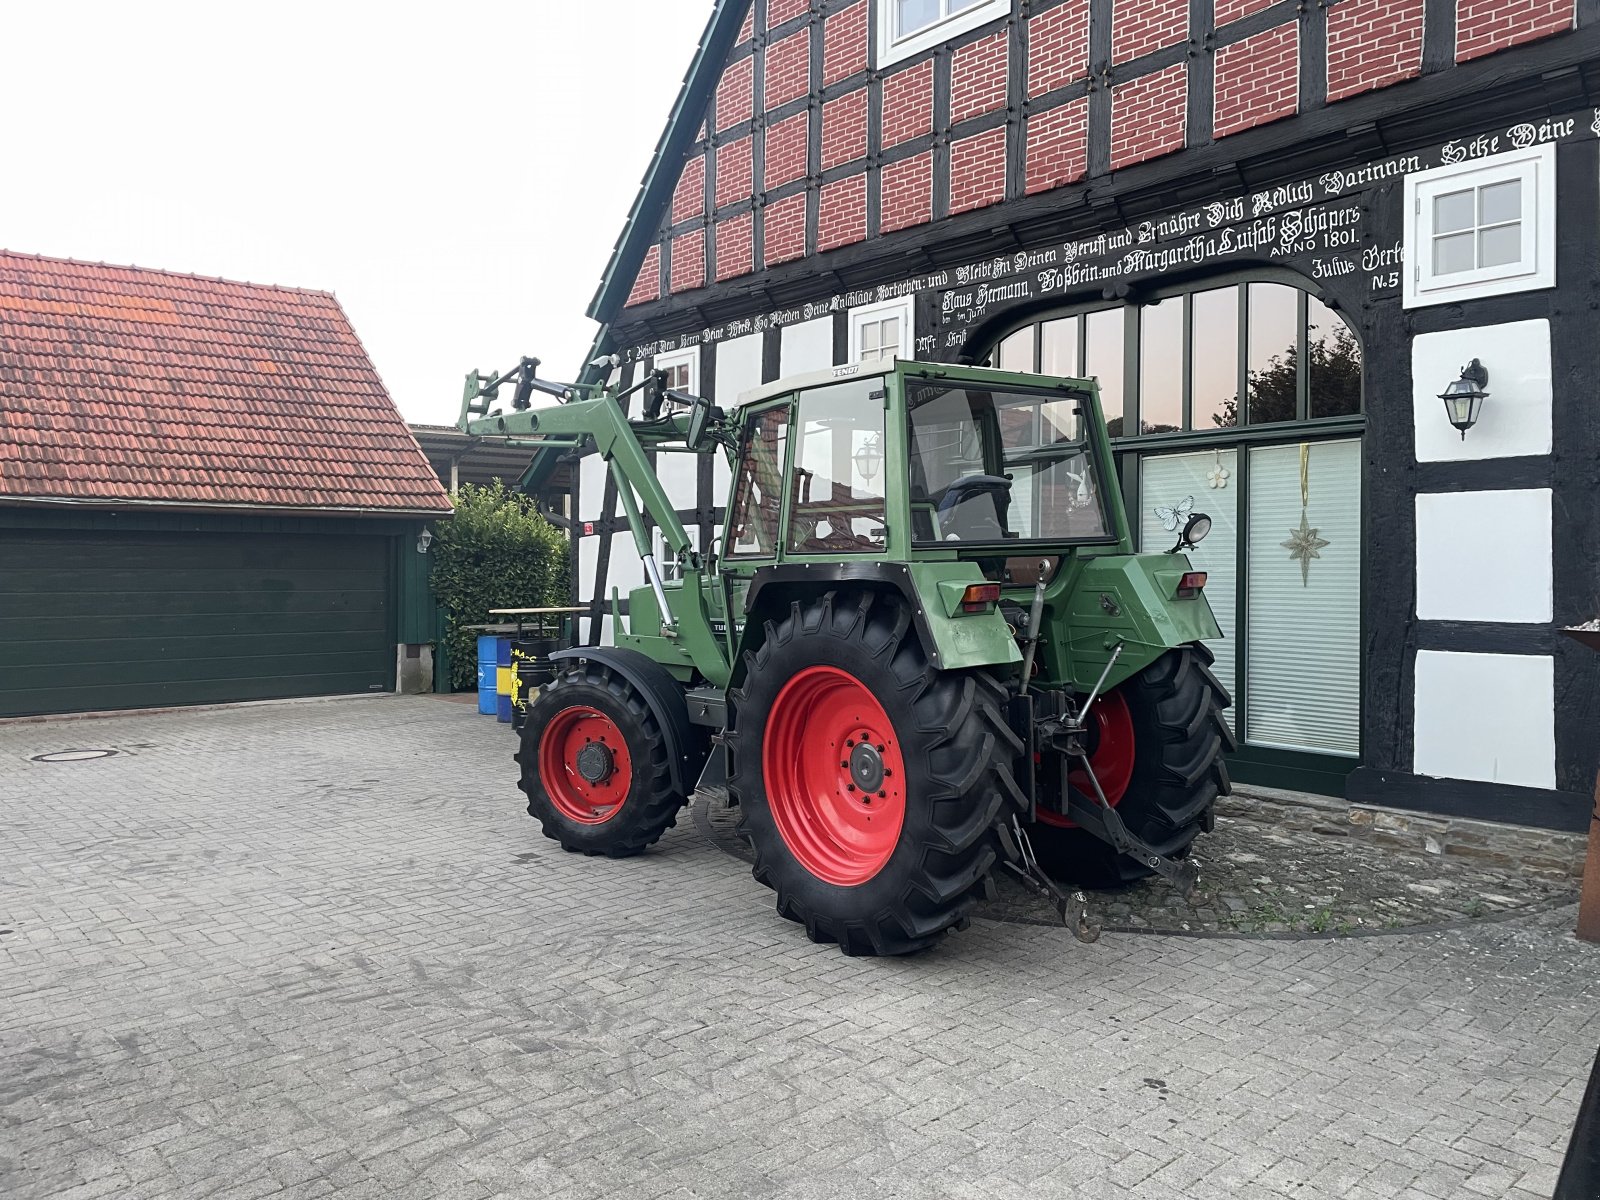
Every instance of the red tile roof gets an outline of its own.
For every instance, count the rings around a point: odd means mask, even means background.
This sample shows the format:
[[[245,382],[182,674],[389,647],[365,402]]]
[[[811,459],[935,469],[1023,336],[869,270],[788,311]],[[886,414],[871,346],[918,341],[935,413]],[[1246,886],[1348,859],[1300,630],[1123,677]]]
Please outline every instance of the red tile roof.
[[[0,252],[0,500],[46,499],[102,503],[140,502],[406,513],[449,511],[449,499],[390,397],[337,300],[327,293]]]

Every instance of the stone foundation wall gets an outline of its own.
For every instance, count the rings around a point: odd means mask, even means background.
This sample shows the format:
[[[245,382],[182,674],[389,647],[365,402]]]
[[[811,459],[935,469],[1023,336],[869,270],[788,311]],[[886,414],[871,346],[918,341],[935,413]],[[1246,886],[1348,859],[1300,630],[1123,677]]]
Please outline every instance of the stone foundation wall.
[[[1342,800],[1243,784],[1218,804],[1218,817],[1263,823],[1282,828],[1304,830],[1331,837],[1344,837],[1419,853],[1477,860],[1500,867],[1515,866],[1532,873],[1555,878],[1581,878],[1587,846],[1586,835],[1464,819],[1453,819],[1399,810],[1354,805]]]

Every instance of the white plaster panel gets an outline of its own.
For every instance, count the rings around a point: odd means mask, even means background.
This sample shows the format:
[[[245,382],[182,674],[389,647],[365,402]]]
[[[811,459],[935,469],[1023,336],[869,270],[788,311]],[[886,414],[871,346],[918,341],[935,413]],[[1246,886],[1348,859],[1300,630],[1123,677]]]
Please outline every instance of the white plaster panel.
[[[764,334],[752,334],[722,342],[716,347],[716,373],[715,402],[729,411],[738,404],[741,394],[761,385]],[[713,469],[713,505],[719,507],[726,506],[731,485],[731,472],[724,454],[717,452]]]
[[[830,316],[784,327],[781,334],[780,376],[785,377],[828,368],[834,365],[834,319]]]
[[[1418,651],[1415,668],[1414,771],[1419,775],[1551,789],[1555,788],[1555,752],[1553,687],[1554,661],[1550,656],[1513,655]]]
[[[580,501],[578,517],[584,521],[596,521],[601,519],[605,484],[609,474],[609,467],[598,453],[589,453],[579,460]]]
[[[1552,449],[1552,375],[1549,321],[1540,319],[1418,335],[1411,346],[1416,456],[1419,461],[1461,461],[1517,456],[1549,455]],[[1480,360],[1490,375],[1478,423],[1463,436],[1449,422],[1440,395],[1474,357]]]
[[[758,333],[728,340],[719,344],[716,349],[715,403],[727,410],[737,405],[742,392],[758,387],[762,382],[762,364],[764,335]]]
[[[1552,620],[1552,579],[1551,490],[1544,489],[1427,493],[1416,495],[1417,615],[1420,619],[1544,623]]]

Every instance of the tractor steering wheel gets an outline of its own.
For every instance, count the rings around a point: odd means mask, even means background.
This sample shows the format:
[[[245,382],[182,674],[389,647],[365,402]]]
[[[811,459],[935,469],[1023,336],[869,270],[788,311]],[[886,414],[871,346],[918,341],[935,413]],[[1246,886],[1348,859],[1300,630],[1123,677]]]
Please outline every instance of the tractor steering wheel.
[[[993,475],[973,475],[954,480],[939,493],[935,508],[941,530],[956,540],[997,541],[1003,539],[1012,483],[1009,478]],[[981,506],[962,513],[962,507],[966,501],[981,496],[993,496],[994,502],[993,510],[984,510]]]

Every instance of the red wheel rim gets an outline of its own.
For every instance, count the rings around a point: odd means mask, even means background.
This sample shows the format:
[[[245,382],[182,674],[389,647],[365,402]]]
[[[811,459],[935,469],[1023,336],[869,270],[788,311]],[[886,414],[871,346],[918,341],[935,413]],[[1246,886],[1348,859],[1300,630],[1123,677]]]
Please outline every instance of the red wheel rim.
[[[856,886],[874,877],[889,860],[898,842],[905,815],[905,764],[893,727],[882,706],[859,680],[841,669],[815,665],[799,672],[785,684],[771,707],[762,749],[763,776],[768,804],[781,838],[799,863],[814,876],[832,885]]]
[[[539,778],[554,807],[565,817],[580,824],[597,825],[610,820],[620,811],[631,787],[632,767],[625,740],[615,723],[607,715],[587,706],[575,706],[558,711],[547,724],[539,740]]]
[[[1126,699],[1120,690],[1114,690],[1097,699],[1090,713],[1090,764],[1108,802],[1114,807],[1123,799],[1131,782],[1135,763],[1135,737],[1131,713]],[[1043,823],[1063,827],[1076,827],[1076,823],[1061,814],[1041,807],[1037,811],[1037,817]],[[1092,795],[1092,788],[1087,773],[1080,767],[1069,771],[1069,785],[1087,795]]]

